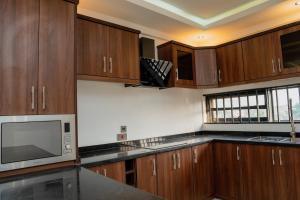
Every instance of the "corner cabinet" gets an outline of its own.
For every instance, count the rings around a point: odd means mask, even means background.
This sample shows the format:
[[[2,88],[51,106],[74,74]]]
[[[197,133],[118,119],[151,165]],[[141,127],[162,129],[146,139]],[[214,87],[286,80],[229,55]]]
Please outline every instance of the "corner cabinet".
[[[167,84],[171,87],[175,87],[194,88],[196,87],[196,83],[195,68],[194,52],[193,48],[187,47],[189,46],[184,46],[179,43],[172,41],[158,46],[158,57],[159,59],[169,61],[173,63],[173,66],[171,70],[169,80],[169,84]]]
[[[203,88],[210,87],[217,87],[218,85],[217,62],[216,64],[216,50],[214,49],[198,49],[194,51],[195,59],[195,71],[196,83],[197,87]]]
[[[138,83],[140,78],[139,53],[139,31],[130,29],[116,25],[112,25],[106,22],[85,16],[80,15],[77,19],[78,28],[77,41],[78,45],[77,48],[77,75],[78,79],[87,80],[93,80],[106,81],[130,83]]]
[[[76,7],[73,3],[61,0],[32,0],[20,1],[13,0],[0,3],[0,16],[2,20],[0,22],[0,94],[0,115],[21,115],[44,114],[70,114],[75,113],[75,78],[74,59],[75,31],[74,33],[75,21]]]

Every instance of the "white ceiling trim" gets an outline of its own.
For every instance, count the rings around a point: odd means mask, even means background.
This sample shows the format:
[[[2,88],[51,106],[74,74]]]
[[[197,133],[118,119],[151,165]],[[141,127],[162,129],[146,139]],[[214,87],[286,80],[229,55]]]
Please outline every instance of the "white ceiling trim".
[[[278,2],[278,0],[255,0],[244,4],[230,10],[228,10],[222,13],[207,19],[196,16],[185,11],[173,5],[162,0],[127,0],[127,1],[155,12],[169,17],[177,20],[184,23],[201,28],[207,28],[220,23],[224,22],[228,22],[228,20],[241,17],[248,13],[258,10],[259,7],[264,7],[261,5],[268,3],[268,4]]]

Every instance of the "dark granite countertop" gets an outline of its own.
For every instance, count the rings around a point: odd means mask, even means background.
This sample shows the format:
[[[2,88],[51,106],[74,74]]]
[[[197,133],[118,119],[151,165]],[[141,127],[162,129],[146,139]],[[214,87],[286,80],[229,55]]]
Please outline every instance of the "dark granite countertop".
[[[149,155],[175,150],[183,148],[190,147],[201,144],[212,142],[226,142],[248,144],[265,145],[288,146],[293,146],[300,147],[300,140],[294,143],[287,141],[283,141],[279,142],[275,141],[271,141],[249,140],[252,138],[257,136],[257,134],[244,134],[246,135],[238,134],[202,134],[185,137],[187,136],[182,137],[178,136],[168,140],[164,140],[163,142],[153,142],[153,146],[151,141],[150,144],[141,146],[135,144],[137,149],[133,149],[126,151],[117,151],[113,153],[105,153],[105,151],[93,149],[93,154],[86,154],[81,155],[81,165],[85,167],[90,167],[98,165],[126,160],[132,159]]]
[[[76,167],[78,168],[62,169],[53,171],[37,173],[29,175],[9,178],[1,179],[0,184],[0,199],[3,200],[142,200],[160,200],[161,198],[152,195],[152,194],[144,192],[135,188],[115,181],[92,172],[82,167]]]

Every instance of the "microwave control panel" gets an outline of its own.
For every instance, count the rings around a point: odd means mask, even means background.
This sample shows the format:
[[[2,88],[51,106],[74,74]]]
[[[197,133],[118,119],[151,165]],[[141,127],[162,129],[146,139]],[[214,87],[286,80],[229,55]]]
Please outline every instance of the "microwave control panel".
[[[70,123],[66,122],[68,123],[64,123],[64,151],[65,155],[67,153],[72,153],[72,140]]]

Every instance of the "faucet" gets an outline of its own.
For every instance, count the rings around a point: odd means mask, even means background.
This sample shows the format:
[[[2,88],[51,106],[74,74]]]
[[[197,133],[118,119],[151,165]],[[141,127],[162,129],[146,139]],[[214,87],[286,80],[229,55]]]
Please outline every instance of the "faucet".
[[[290,115],[291,129],[290,136],[291,134],[291,142],[296,142],[296,129],[293,116],[292,103],[292,99],[289,99],[288,106],[289,111]]]

